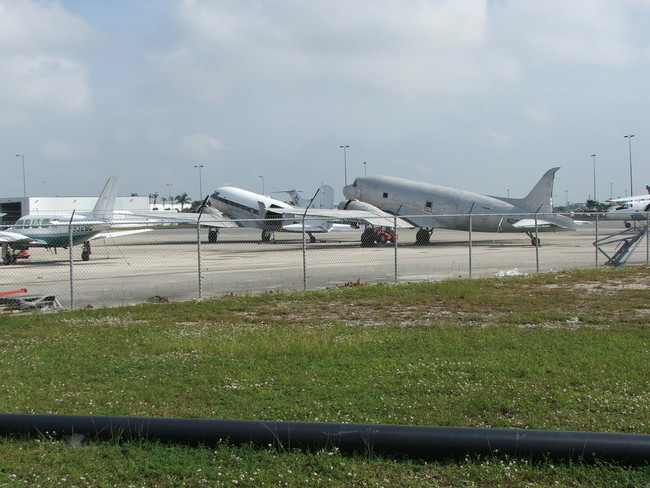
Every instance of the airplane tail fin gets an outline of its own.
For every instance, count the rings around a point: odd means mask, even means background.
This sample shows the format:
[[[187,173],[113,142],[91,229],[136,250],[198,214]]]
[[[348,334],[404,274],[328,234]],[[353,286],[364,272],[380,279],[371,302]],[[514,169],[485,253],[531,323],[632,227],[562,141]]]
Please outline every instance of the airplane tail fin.
[[[334,208],[334,189],[329,185],[322,184],[316,196],[316,200],[311,203],[311,208],[323,208],[330,209]],[[310,205],[310,199],[303,196],[300,190],[289,190],[279,191],[275,193],[286,193],[290,195],[291,199],[291,204],[300,208],[305,208]]]
[[[104,220],[112,220],[115,202],[117,190],[118,180],[118,176],[113,176],[108,179],[92,211],[93,218]]]
[[[324,184],[320,186],[320,190],[316,196],[316,200],[312,204],[312,208],[330,209],[334,208],[334,192],[333,188],[329,185]]]
[[[561,168],[555,167],[547,171],[529,193],[527,196],[521,199],[503,199],[510,202],[515,203],[524,208],[532,212],[547,213],[552,213],[552,197],[554,178],[555,173]]]

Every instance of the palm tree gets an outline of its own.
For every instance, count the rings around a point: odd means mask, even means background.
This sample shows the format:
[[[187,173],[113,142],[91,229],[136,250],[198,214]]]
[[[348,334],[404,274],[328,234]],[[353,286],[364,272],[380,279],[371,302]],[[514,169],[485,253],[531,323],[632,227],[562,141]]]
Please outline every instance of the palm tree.
[[[182,211],[185,204],[190,204],[191,200],[186,192],[176,196],[175,198],[176,202],[180,204],[181,206],[181,211]]]
[[[157,192],[154,193],[149,195],[149,198],[153,200],[153,205],[155,206],[157,203],[157,198],[159,197],[159,193]]]

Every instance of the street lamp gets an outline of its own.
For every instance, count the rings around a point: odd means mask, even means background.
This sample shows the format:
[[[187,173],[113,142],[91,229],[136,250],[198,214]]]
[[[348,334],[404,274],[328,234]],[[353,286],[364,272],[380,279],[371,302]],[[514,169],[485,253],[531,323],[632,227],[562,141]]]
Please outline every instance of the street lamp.
[[[265,189],[264,180],[264,176],[262,175],[257,176],[261,179],[262,185],[262,194],[265,195]]]
[[[364,161],[364,176],[368,175],[367,174],[366,168],[367,162]]]
[[[173,184],[166,184],[168,187],[168,193],[170,200],[171,198],[171,186],[173,186]]]
[[[347,145],[340,145],[339,147],[343,149],[344,159],[344,178],[345,186],[347,186],[347,165],[346,150],[351,146]]]
[[[593,201],[595,202],[597,201],[596,192],[596,154],[592,154],[591,156],[593,159]]]
[[[202,185],[201,168],[205,167],[202,165],[194,165],[194,168],[198,168],[199,176],[199,182],[200,194],[199,199],[200,201],[203,197]]]
[[[23,182],[23,189],[24,197],[26,197],[26,186],[25,167],[25,163],[24,154],[20,155],[16,155],[16,157],[21,157],[22,159],[22,164]]]
[[[630,196],[633,196],[633,181],[632,162],[631,141],[634,136],[634,134],[628,134],[623,137],[628,139],[629,153],[629,162],[630,184]]]

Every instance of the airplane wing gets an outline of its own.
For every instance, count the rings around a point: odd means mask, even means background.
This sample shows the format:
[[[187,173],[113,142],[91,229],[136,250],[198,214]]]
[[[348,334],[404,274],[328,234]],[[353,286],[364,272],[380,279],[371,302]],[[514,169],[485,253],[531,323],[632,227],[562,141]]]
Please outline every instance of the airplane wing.
[[[240,226],[237,223],[212,207],[206,207],[202,214],[189,212],[161,211],[115,211],[112,223],[119,226],[134,225],[154,225],[174,223],[179,224],[189,224],[196,225],[199,221],[202,226],[224,228],[235,228]]]
[[[4,231],[0,231],[0,243],[21,243],[36,242],[32,239],[24,235],[17,233]]]
[[[321,221],[325,221],[331,224],[345,224],[350,226],[357,227],[361,224],[380,226],[403,228],[414,228],[411,224],[400,218],[395,219],[393,215],[382,211],[378,209],[374,210],[353,210],[331,209],[310,209],[306,210],[305,219],[305,223],[306,227],[315,222],[322,226]],[[282,226],[285,231],[289,225],[302,225],[300,222],[304,213],[298,209],[286,209],[273,207],[270,211],[280,214],[284,216],[293,218],[297,223]],[[321,232],[326,232],[326,230],[321,230]]]
[[[119,237],[147,232],[148,232],[154,229],[135,229],[137,230],[121,231],[107,231],[101,232],[95,235],[87,240],[103,239]]]
[[[575,230],[575,225],[567,225],[563,223],[553,221],[541,218],[537,220],[537,228],[549,228],[556,227],[562,229]],[[512,225],[517,229],[526,230],[535,230],[535,219],[525,218],[527,219],[521,219]]]

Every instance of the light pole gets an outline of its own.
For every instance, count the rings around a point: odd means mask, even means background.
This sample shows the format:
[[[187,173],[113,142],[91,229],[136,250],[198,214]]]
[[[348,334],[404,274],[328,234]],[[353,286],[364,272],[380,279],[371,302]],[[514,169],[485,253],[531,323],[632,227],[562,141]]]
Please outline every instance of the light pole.
[[[265,191],[264,176],[262,175],[257,176],[261,179],[262,187],[262,194],[265,195]]]
[[[24,154],[20,155],[16,155],[16,157],[21,157],[22,161],[23,184],[23,191],[24,195],[22,196],[26,197],[26,184],[25,167],[25,163]]]
[[[339,147],[343,149],[344,159],[344,181],[346,187],[347,185],[347,165],[346,150],[351,146],[347,145],[340,145]]]
[[[367,169],[366,171],[367,164],[368,163],[364,161],[364,176],[368,175],[367,174]]]
[[[198,200],[201,201],[203,197],[202,185],[201,168],[205,167],[202,165],[194,165],[194,168],[198,168],[199,178],[199,183],[200,195]]]
[[[631,141],[634,136],[634,134],[628,134],[623,137],[628,139],[629,153],[629,162],[630,184],[630,196],[633,196],[633,181],[632,162]]]
[[[167,184],[168,188],[168,195],[171,200],[171,186],[173,186],[173,184]]]
[[[591,156],[593,159],[593,201],[595,202],[597,201],[596,192],[596,154],[592,154]]]

